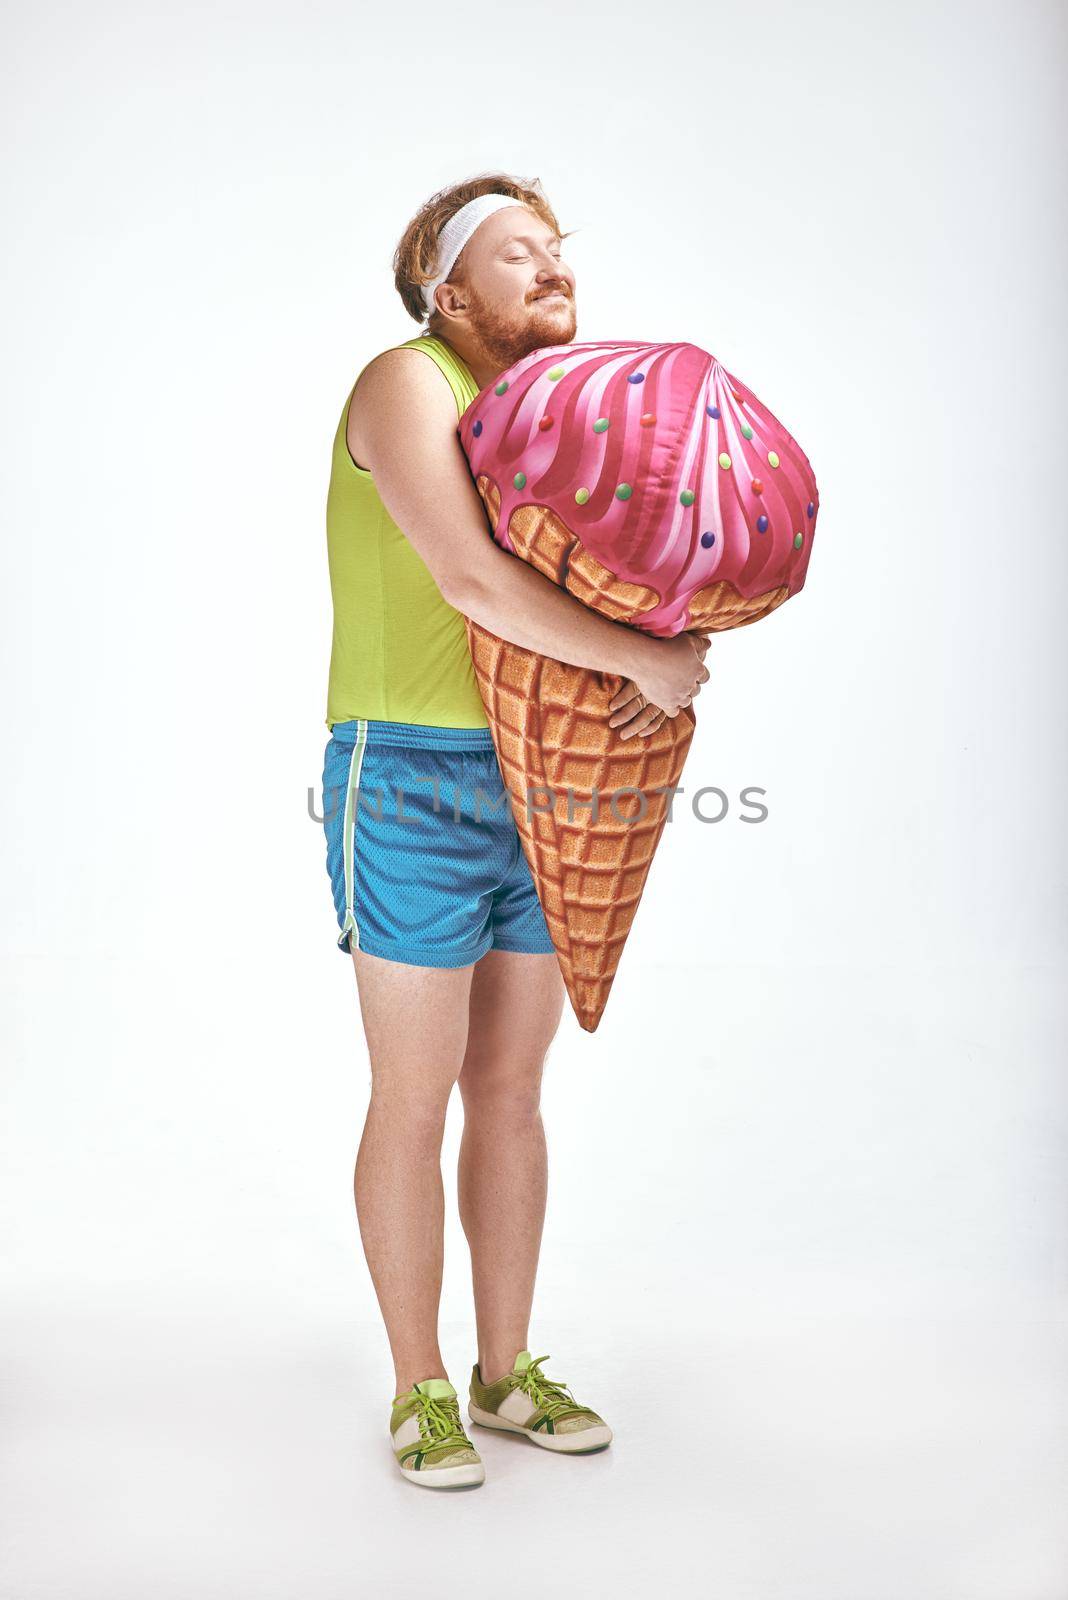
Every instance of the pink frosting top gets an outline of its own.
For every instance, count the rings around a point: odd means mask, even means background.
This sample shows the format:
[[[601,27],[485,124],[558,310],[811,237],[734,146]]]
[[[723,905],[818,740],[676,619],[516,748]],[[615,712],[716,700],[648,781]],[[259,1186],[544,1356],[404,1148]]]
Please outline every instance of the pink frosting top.
[[[653,587],[662,603],[635,619],[636,625],[666,637],[688,626],[687,602],[699,589],[727,579],[747,600],[785,584],[792,595],[804,586],[819,500],[813,470],[803,450],[766,407],[710,354],[691,343],[598,342],[544,347],[525,356],[479,393],[460,420],[459,434],[473,474],[489,476],[500,492],[501,508],[495,537],[504,548],[513,549],[506,530],[515,507],[531,503],[552,509],[594,557],[621,579]]]

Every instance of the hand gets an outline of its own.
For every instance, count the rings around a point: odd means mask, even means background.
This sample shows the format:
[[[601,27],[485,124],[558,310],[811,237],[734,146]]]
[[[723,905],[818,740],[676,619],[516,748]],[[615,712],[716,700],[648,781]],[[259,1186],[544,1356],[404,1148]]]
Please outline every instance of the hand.
[[[634,736],[645,737],[657,731],[667,716],[663,709],[647,700],[633,679],[627,679],[609,703],[609,710],[614,714],[609,717],[609,726],[620,729],[620,737],[624,739]]]
[[[638,634],[635,642],[640,652],[632,677],[646,701],[662,709],[667,716],[674,717],[682,707],[688,706],[700,691],[700,685],[711,676],[704,664],[704,656],[710,644],[710,636],[702,633],[683,633],[666,640]]]

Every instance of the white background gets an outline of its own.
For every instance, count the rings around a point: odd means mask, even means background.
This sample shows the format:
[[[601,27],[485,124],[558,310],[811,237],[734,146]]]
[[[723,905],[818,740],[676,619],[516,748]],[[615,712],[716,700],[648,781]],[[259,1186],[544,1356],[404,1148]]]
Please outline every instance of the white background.
[[[3,946],[5,1361],[4,1600],[336,1600],[354,1595],[714,1594],[724,1600],[1065,1600],[1065,1417],[1064,738],[1065,8],[1060,4],[519,7],[48,4],[8,12],[5,57],[3,516]],[[579,339],[687,339],[710,349],[782,419],[814,463],[822,504],[806,592],[764,624],[715,640],[687,782],[767,789],[768,822],[701,824],[683,810],[665,836],[603,1025],[591,1039],[568,1014],[546,1071],[551,1197],[531,1345],[616,1428],[610,1452],[574,1462],[482,1435],[488,1483],[469,1496],[422,1496],[394,1473],[386,1433],[392,1374],[352,1211],[351,1170],[369,1085],[351,969],[338,955],[322,833],[305,808],[321,776],[330,621],[323,514],[333,431],[359,366],[417,331],[392,287],[391,253],[410,215],[434,189],[487,169],[541,178],[564,226],[578,287]],[[449,1222],[443,1352],[461,1390],[474,1354],[467,1257]],[[444,1165],[451,1209],[460,1112],[452,1109]]]

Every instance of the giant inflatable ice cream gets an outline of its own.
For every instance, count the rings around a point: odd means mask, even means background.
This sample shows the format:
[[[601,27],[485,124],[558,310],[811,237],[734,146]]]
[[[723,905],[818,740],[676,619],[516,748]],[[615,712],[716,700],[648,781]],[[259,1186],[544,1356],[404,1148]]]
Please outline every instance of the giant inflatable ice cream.
[[[718,631],[758,621],[800,590],[805,581],[819,501],[812,467],[798,444],[746,386],[695,344],[602,343],[549,346],[525,356],[479,394],[460,420],[460,437],[496,541],[602,614],[666,638],[683,630]],[[687,707],[650,736],[624,739],[608,725],[608,704],[621,679],[555,661],[501,640],[467,619],[472,657],[513,812],[576,1015],[588,1032],[599,1022],[692,739],[694,713]]]

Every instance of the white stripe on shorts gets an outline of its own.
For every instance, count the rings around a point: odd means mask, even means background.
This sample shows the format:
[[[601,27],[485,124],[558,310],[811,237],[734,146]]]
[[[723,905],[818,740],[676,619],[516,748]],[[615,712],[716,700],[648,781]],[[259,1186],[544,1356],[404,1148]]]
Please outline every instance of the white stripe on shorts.
[[[343,847],[345,898],[345,916],[338,943],[342,944],[346,935],[351,933],[350,949],[359,947],[359,930],[354,914],[354,835],[360,777],[367,738],[368,725],[366,720],[358,719],[356,736],[351,757],[345,803],[343,826]]]

